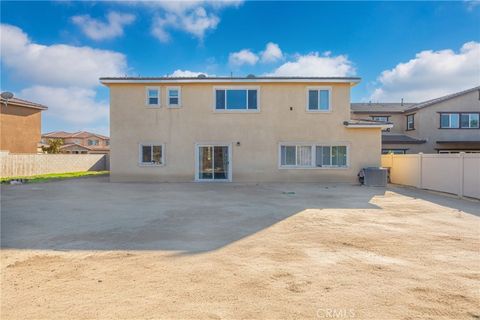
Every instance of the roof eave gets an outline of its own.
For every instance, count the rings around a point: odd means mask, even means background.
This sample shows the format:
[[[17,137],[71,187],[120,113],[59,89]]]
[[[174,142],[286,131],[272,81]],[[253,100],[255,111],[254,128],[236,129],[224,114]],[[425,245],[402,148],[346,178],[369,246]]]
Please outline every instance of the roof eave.
[[[221,78],[168,78],[111,78],[106,77],[100,78],[100,82],[105,85],[115,84],[156,83],[293,83],[347,83],[353,86],[360,82],[362,78],[354,77],[345,78],[339,77],[327,77],[323,78],[317,77],[286,77],[270,78],[266,77],[248,78],[227,78],[229,77]]]
[[[362,129],[369,128],[379,128],[383,130],[393,128],[393,124],[353,124],[346,122],[348,123],[344,123],[344,126],[347,128],[364,128]]]

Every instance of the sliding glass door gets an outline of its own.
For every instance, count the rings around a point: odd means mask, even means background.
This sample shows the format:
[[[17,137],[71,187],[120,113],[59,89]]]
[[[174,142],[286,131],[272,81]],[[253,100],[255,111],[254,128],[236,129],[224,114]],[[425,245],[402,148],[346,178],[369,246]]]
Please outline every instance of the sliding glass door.
[[[196,179],[200,181],[211,181],[215,180],[222,181],[230,181],[230,147],[227,145],[197,145],[197,158]]]

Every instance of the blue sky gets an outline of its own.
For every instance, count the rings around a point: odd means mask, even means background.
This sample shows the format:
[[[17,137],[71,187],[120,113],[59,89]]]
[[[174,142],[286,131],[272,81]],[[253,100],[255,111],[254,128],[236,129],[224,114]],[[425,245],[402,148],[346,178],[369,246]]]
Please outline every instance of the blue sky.
[[[50,108],[43,116],[43,131],[64,130],[91,130],[108,134],[108,90],[97,83],[99,76],[131,75],[135,76],[194,75],[200,72],[212,75],[243,75],[247,74],[341,76],[361,76],[363,82],[352,89],[352,101],[398,101],[402,98],[408,101],[420,101],[480,84],[480,3],[473,1],[445,2],[278,2],[208,1],[190,2],[80,2],[72,1],[50,2],[1,2],[1,90],[13,91],[17,96],[47,104]]]

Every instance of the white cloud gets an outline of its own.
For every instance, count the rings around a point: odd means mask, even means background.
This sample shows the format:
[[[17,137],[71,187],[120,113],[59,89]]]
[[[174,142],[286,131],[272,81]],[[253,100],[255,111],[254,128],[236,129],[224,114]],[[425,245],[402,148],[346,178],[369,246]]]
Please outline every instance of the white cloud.
[[[355,69],[352,62],[348,58],[346,55],[330,56],[329,51],[321,55],[317,52],[316,52],[305,55],[297,55],[293,61],[286,62],[269,74],[272,76],[340,76],[338,77],[355,75]]]
[[[215,29],[220,20],[218,16],[212,13],[208,13],[203,7],[199,7],[189,12],[180,14],[172,13],[168,13],[161,17],[155,17],[152,28],[152,34],[158,39],[163,42],[166,42],[170,40],[170,35],[167,30],[169,28],[182,30],[193,35],[199,39],[203,39],[205,32],[209,29]]]
[[[52,115],[70,123],[76,125],[85,125],[100,120],[108,120],[109,107],[107,101],[96,102],[95,98],[96,94],[95,90],[75,87],[59,87],[37,86],[33,86],[22,90],[19,94],[20,97],[33,101],[41,103],[49,107],[48,111],[48,115]]]
[[[235,66],[248,65],[254,65],[258,62],[259,58],[255,53],[248,49],[243,49],[243,50],[236,52],[230,53],[229,58],[229,62],[230,64]]]
[[[433,98],[470,88],[479,85],[480,81],[480,43],[471,41],[464,44],[458,53],[450,49],[437,51],[428,50],[417,53],[415,57],[407,62],[400,63],[392,69],[383,71],[378,78],[381,87],[376,88],[371,97],[371,101],[383,101],[387,100],[398,101],[402,98],[407,101],[416,102]]]
[[[265,63],[269,63],[278,61],[279,60],[283,59],[283,55],[282,51],[278,45],[272,42],[268,42],[265,49],[261,54],[261,61]]]
[[[468,12],[469,11],[473,11],[476,7],[480,7],[480,0],[464,0],[465,5],[466,4]]]
[[[154,36],[163,42],[168,42],[171,37],[169,30],[178,30],[186,32],[203,41],[205,34],[208,30],[214,30],[220,22],[218,12],[225,7],[240,5],[244,1],[226,1],[198,0],[196,1],[145,1],[139,2],[153,8],[157,8],[161,9],[154,18],[151,31]]]
[[[60,44],[46,46],[32,42],[22,30],[15,26],[0,24],[1,40],[1,54],[2,72],[8,71],[12,78],[20,79],[26,88],[20,91],[17,96],[47,105],[50,109],[43,114],[49,118],[56,118],[64,122],[65,127],[80,129],[100,123],[103,127],[108,121],[108,101],[97,101],[96,89],[100,84],[98,78],[102,76],[120,76],[125,74],[127,69],[126,57],[122,54],[112,51],[95,49],[88,47],[78,47]]]
[[[58,44],[47,46],[33,43],[23,31],[17,27],[1,23],[0,28],[1,37],[0,41],[2,62],[12,73],[14,77],[33,83],[45,85],[89,87],[99,85],[98,78],[102,76],[120,76],[126,73],[127,65],[125,55],[112,51]]]
[[[131,14],[127,14],[115,12],[109,12],[107,16],[107,23],[93,18],[88,15],[80,15],[72,17],[73,23],[80,27],[83,32],[90,38],[94,40],[101,40],[114,38],[123,35],[124,27],[131,24],[135,21],[135,16]]]
[[[172,73],[167,76],[172,77],[196,77],[201,74],[203,74],[207,76],[211,76],[204,72],[196,72],[194,71],[177,69]]]

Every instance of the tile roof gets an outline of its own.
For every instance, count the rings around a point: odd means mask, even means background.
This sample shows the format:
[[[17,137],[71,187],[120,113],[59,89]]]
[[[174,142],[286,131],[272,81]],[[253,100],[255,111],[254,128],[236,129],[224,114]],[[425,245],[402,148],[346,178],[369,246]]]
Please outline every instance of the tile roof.
[[[7,103],[7,106],[11,104],[12,105],[30,108],[42,110],[46,110],[49,108],[48,107],[41,104],[22,99],[14,97],[12,98],[7,100],[3,98],[0,98],[2,104]]]
[[[42,137],[49,138],[87,138],[93,136],[100,137],[98,138],[105,139],[109,140],[109,137],[103,135],[90,132],[86,131],[80,131],[72,133],[63,131],[57,131],[53,132],[42,134]]]
[[[108,151],[110,150],[108,146],[88,146],[82,145],[75,143],[70,143],[68,144],[67,144],[60,146],[60,149],[63,149],[75,146],[91,151]]]
[[[402,113],[408,108],[414,105],[414,103],[351,103],[351,110],[355,113]]]
[[[396,134],[382,133],[382,143],[385,144],[422,144],[426,142],[426,140],[415,138],[407,135],[401,134]]]

